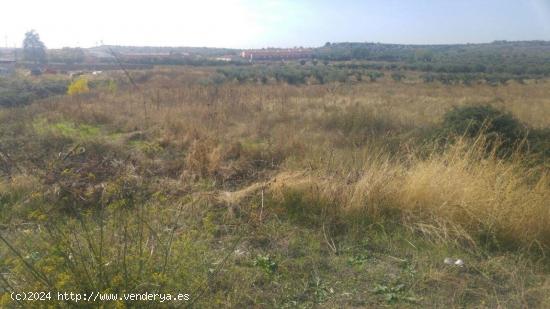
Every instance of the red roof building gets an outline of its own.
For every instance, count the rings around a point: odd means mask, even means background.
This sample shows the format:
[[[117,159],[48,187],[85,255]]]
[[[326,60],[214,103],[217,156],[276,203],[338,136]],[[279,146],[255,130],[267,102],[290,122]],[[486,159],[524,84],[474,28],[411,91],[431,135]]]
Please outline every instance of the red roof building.
[[[241,57],[251,61],[254,60],[281,60],[304,59],[313,57],[313,52],[311,49],[297,48],[292,49],[269,49],[251,50],[241,51]]]

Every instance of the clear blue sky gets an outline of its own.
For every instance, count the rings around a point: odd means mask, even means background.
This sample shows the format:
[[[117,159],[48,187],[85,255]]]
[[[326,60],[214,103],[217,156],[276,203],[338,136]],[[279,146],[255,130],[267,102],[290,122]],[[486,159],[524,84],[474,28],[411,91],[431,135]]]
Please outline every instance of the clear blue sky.
[[[104,44],[231,47],[240,48],[275,46],[287,47],[298,46],[318,46],[327,42],[358,41],[424,44],[489,42],[495,40],[550,40],[550,0],[366,0],[362,1],[342,0],[337,1],[321,0],[157,0],[153,1],[107,0],[83,1],[65,0],[48,1],[40,0],[18,0],[2,3],[3,15],[0,22],[1,45],[20,45],[25,31],[36,28],[48,47],[77,46],[92,46],[103,40]]]
[[[281,16],[278,30],[272,29],[264,40],[266,44],[272,42],[276,45],[291,45],[295,44],[318,45],[323,41],[368,41],[394,43],[466,43],[487,42],[495,40],[528,40],[535,39],[550,40],[550,0],[408,0],[360,1],[342,0],[338,1],[320,0],[308,0],[304,1],[280,1],[275,16]]]

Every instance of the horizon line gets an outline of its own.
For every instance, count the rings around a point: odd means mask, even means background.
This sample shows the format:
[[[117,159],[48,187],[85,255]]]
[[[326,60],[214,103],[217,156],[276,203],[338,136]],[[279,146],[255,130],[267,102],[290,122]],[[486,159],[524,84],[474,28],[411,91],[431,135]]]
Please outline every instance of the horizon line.
[[[104,44],[87,47],[79,46],[69,46],[46,48],[53,50],[67,48],[75,48],[90,49],[102,47],[128,47],[151,48],[194,48],[217,49],[242,50],[276,49],[308,48],[323,48],[327,43],[334,44],[365,44],[415,46],[448,46],[471,45],[486,45],[498,43],[533,43],[537,42],[542,43],[550,43],[550,40],[538,39],[514,40],[498,39],[500,40],[487,41],[474,43],[470,42],[462,43],[394,43],[384,42],[362,41],[336,41],[332,42],[328,41],[322,45],[310,46],[303,45],[299,46],[268,46],[253,48],[240,48],[216,46],[201,46],[169,45],[128,45],[108,44]],[[21,46],[16,46],[12,47],[0,46],[0,49],[7,50],[20,49],[24,48]]]

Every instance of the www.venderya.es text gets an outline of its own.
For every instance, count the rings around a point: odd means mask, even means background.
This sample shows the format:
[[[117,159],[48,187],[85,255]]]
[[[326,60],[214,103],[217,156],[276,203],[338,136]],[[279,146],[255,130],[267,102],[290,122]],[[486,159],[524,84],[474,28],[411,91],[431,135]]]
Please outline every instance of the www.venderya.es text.
[[[88,292],[84,293],[68,292],[11,292],[10,296],[13,301],[57,301],[84,302],[126,301],[142,301],[161,302],[159,303],[174,301],[190,301],[190,295],[186,293],[152,293],[148,292],[136,293],[110,293]]]

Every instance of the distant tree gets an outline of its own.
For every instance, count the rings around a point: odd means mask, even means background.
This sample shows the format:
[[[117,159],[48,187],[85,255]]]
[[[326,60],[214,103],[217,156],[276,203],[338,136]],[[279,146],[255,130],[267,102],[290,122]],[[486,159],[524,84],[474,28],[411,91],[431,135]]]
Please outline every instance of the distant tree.
[[[416,51],[414,57],[415,60],[421,62],[432,62],[434,56],[432,51],[430,50],[426,50],[422,49]]]
[[[45,63],[47,59],[46,54],[46,48],[44,44],[40,39],[39,34],[35,30],[31,30],[25,34],[25,38],[23,42],[23,54],[25,60],[34,62],[36,64],[41,63]]]
[[[436,78],[434,74],[424,74],[422,77],[425,83],[431,83],[435,81],[435,77]]]
[[[384,76],[385,75],[381,72],[375,71],[370,71],[372,72],[367,72],[368,77],[371,82],[376,82],[377,80],[378,79]]]
[[[306,64],[306,60],[300,60],[300,63],[302,66]]]
[[[402,81],[405,77],[405,75],[399,72],[395,72],[391,74],[392,79],[397,82],[398,82]]]

